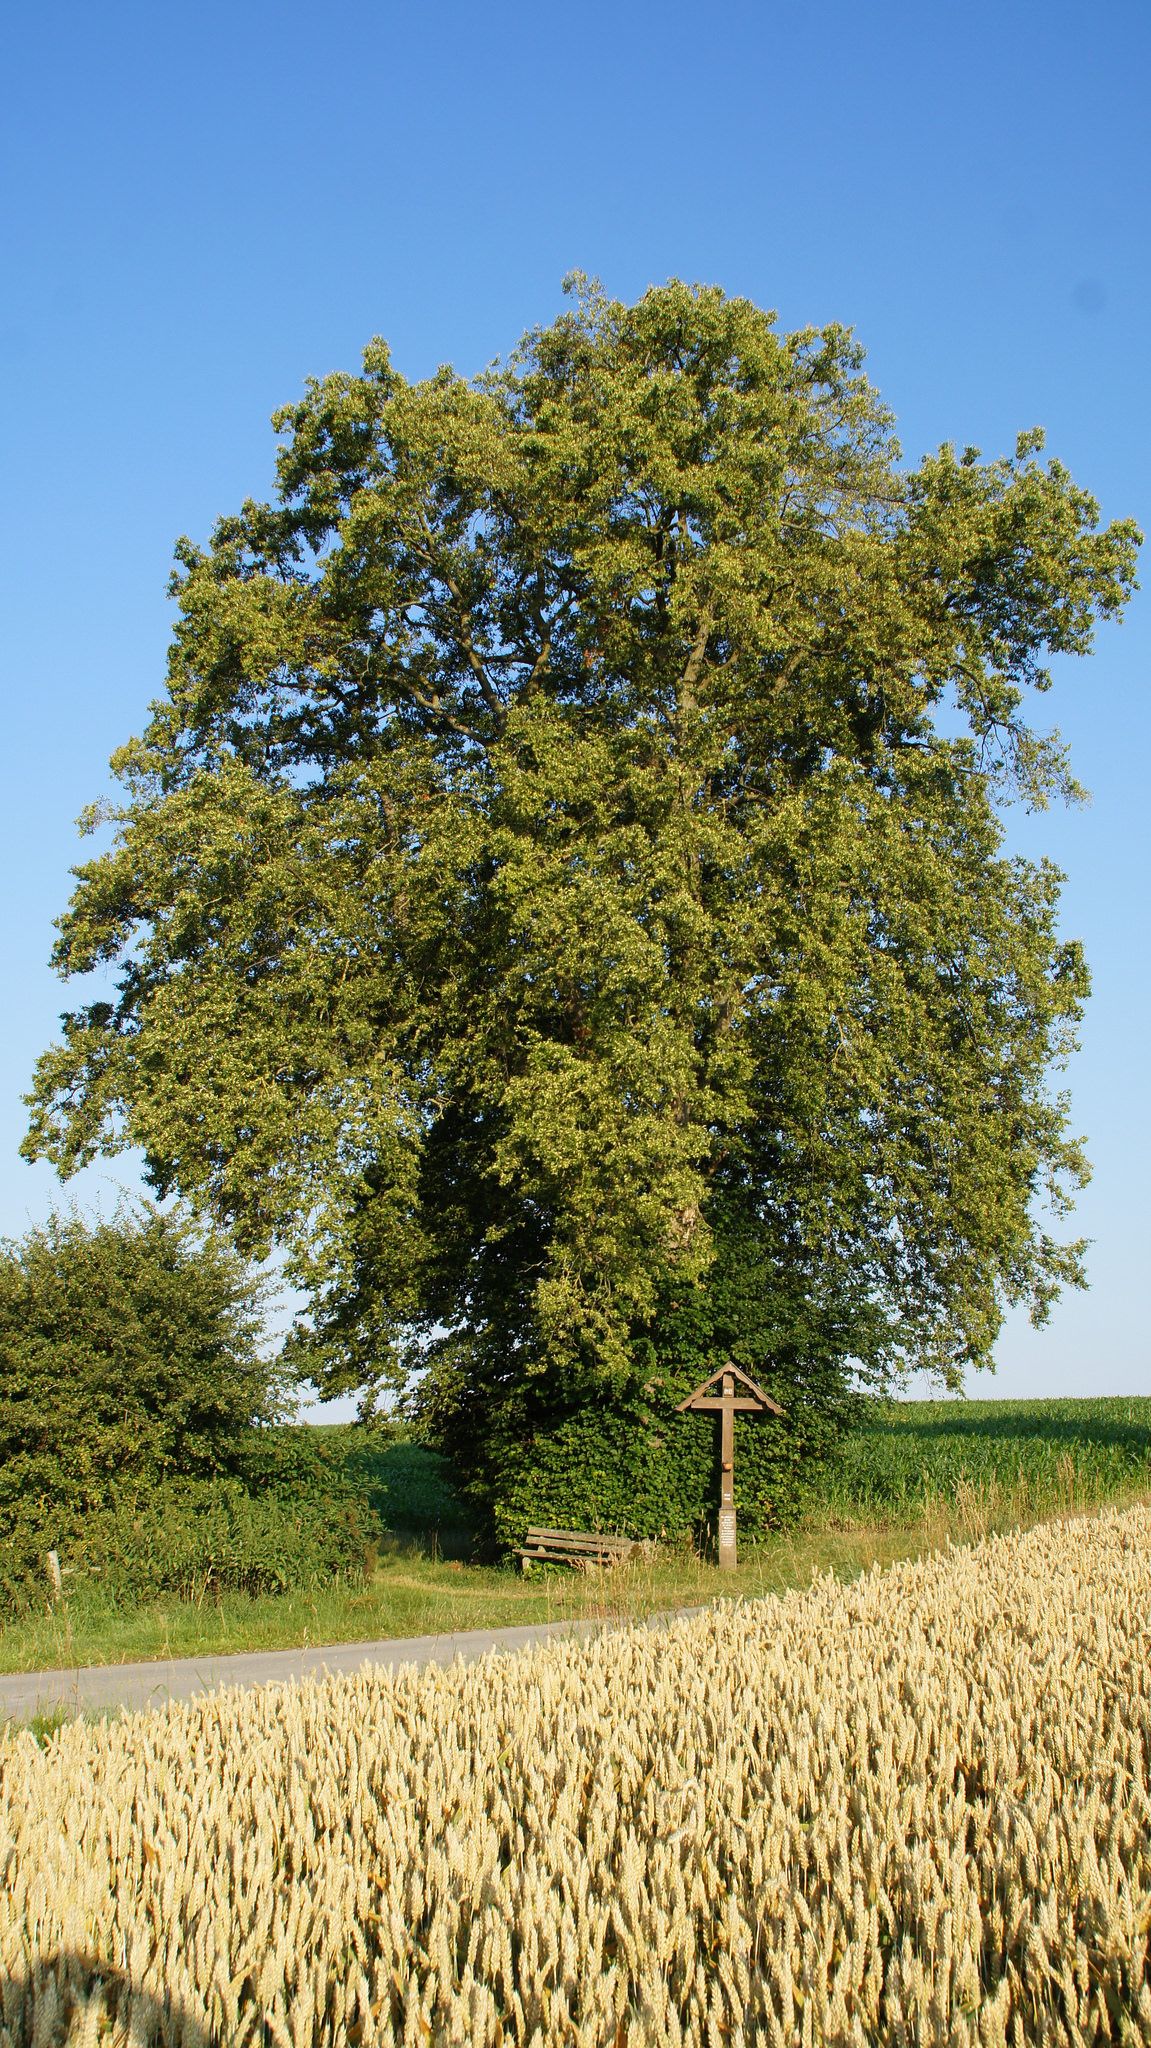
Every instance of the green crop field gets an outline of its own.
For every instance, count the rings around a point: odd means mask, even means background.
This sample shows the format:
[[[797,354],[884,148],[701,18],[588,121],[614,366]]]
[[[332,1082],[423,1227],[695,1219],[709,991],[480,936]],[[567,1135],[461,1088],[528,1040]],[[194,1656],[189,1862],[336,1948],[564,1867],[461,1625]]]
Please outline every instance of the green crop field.
[[[810,1505],[808,1520],[847,1518],[853,1523],[915,1520],[964,1486],[997,1493],[1001,1498],[1020,1494],[1039,1511],[1089,1505],[1151,1484],[1151,1397],[1028,1400],[950,1399],[875,1402],[864,1428],[847,1440]],[[442,1554],[459,1554],[466,1541],[468,1518],[436,1454],[412,1441],[374,1443],[351,1426],[336,1425],[330,1434],[345,1452],[349,1472],[390,1531],[400,1538],[438,1535]]]
[[[869,1426],[846,1442],[839,1466],[829,1475],[815,1511],[848,1522],[917,1520],[928,1508],[957,1495],[961,1488],[1004,1501],[1015,1500],[1030,1515],[1089,1505],[1151,1484],[1151,1398],[1116,1397],[1093,1399],[1005,1400],[951,1399],[877,1404]]]
[[[853,1526],[913,1523],[961,1495],[979,1495],[987,1506],[1016,1504],[1025,1517],[1089,1506],[1151,1486],[1151,1398],[1004,1400],[953,1397],[935,1400],[875,1402],[865,1426],[848,1440],[808,1506],[808,1523]],[[466,1555],[469,1521],[436,1454],[408,1440],[373,1446],[349,1426],[332,1430],[346,1452],[349,1468],[383,1522],[398,1537],[435,1537],[441,1555]]]

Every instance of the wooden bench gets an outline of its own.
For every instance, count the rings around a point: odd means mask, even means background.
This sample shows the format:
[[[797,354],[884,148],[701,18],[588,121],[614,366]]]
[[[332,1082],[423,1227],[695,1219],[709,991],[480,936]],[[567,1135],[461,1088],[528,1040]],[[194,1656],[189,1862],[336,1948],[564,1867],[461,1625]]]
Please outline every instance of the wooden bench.
[[[532,1527],[528,1529],[524,1545],[517,1552],[521,1562],[521,1570],[526,1572],[534,1561],[567,1563],[582,1571],[593,1565],[605,1566],[625,1560],[638,1547],[632,1540],[616,1536]]]

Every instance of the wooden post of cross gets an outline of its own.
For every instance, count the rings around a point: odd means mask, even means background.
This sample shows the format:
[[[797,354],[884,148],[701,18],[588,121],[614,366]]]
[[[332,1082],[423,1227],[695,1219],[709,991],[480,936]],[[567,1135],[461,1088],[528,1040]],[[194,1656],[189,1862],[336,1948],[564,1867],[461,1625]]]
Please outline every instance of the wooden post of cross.
[[[678,1404],[678,1412],[712,1412],[720,1415],[720,1495],[718,1525],[718,1562],[721,1570],[734,1570],[737,1562],[736,1517],[734,1494],[734,1416],[738,1412],[783,1416],[783,1409],[743,1371],[729,1362]]]

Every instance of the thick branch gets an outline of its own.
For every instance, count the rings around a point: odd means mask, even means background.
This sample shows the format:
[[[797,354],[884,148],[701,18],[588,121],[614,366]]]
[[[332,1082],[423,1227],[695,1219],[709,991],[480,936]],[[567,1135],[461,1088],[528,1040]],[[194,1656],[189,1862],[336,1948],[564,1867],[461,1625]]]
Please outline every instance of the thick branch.
[[[697,635],[679,681],[679,695],[681,700],[689,709],[694,707],[694,690],[702,671],[706,655],[707,645],[712,627],[711,613],[705,612],[701,620]]]

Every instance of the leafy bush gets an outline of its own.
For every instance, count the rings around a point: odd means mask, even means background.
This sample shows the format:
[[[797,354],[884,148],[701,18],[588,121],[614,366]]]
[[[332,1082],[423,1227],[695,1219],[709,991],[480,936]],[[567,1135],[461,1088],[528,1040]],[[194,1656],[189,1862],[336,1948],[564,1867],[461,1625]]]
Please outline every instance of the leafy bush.
[[[603,1408],[590,1405],[532,1436],[518,1456],[510,1453],[492,1505],[494,1533],[502,1549],[512,1547],[530,1524],[616,1531],[635,1537],[704,1540],[713,1534],[718,1495],[718,1423],[713,1415],[677,1414],[676,1405],[697,1383],[691,1374],[664,1374]],[[767,1373],[762,1383],[785,1407],[785,1417],[735,1417],[735,1498],[744,1532],[761,1534],[797,1520],[823,1461],[810,1418],[803,1417],[801,1376]]]
[[[0,1608],[13,1615],[43,1604],[46,1594],[45,1552],[54,1547],[60,1556],[66,1594],[94,1583],[129,1601],[163,1593],[194,1601],[226,1592],[276,1593],[363,1574],[373,1561],[376,1526],[371,1515],[347,1495],[316,1489],[297,1498],[271,1491],[253,1495],[236,1477],[218,1476],[207,1479],[173,1479],[141,1496],[125,1495],[95,1513],[65,1521],[25,1514],[0,1549]]]
[[[0,1242],[0,1525],[35,1499],[97,1508],[126,1485],[153,1483],[169,1475],[204,1476],[236,1470],[253,1426],[283,1412],[285,1391],[276,1370],[260,1355],[262,1289],[248,1267],[226,1246],[197,1232],[188,1219],[145,1206],[90,1225],[77,1215],[55,1215],[20,1242]]]
[[[60,1554],[66,1594],[91,1583],[126,1601],[167,1593],[196,1601],[229,1590],[270,1594],[363,1575],[372,1568],[381,1535],[380,1517],[345,1442],[333,1432],[297,1426],[251,1428],[236,1440],[235,1473],[167,1478],[152,1486],[129,1485],[113,1490],[94,1508],[80,1508],[74,1499],[26,1499],[19,1513],[9,1515],[0,1554],[0,1611],[15,1614],[43,1604],[47,1592],[45,1554],[51,1548]]]
[[[165,1592],[196,1599],[224,1591],[276,1592],[362,1572],[371,1559],[380,1527],[342,1453],[322,1432],[273,1426],[285,1406],[286,1386],[277,1368],[260,1355],[260,1286],[250,1271],[227,1247],[198,1233],[186,1218],[145,1207],[90,1226],[76,1216],[54,1217],[22,1241],[0,1245],[0,1608],[16,1613],[46,1598],[45,1552],[58,1551],[69,1592],[90,1581],[127,1600]]]
[[[530,1524],[619,1531],[635,1537],[704,1538],[713,1529],[718,1500],[718,1425],[710,1415],[677,1414],[675,1405],[728,1359],[750,1374],[784,1409],[784,1417],[735,1419],[735,1494],[743,1532],[754,1535],[794,1523],[825,1480],[862,1406],[846,1356],[862,1327],[857,1307],[820,1299],[764,1261],[751,1235],[729,1228],[721,1253],[703,1283],[681,1285],[662,1305],[655,1324],[632,1334],[634,1369],[629,1377],[563,1387],[548,1373],[526,1379],[514,1404],[498,1378],[486,1387],[475,1372],[475,1347],[461,1347],[459,1371],[453,1374],[451,1344],[444,1344],[419,1394],[419,1411],[432,1440],[444,1448],[487,1533],[503,1551],[517,1544]]]

